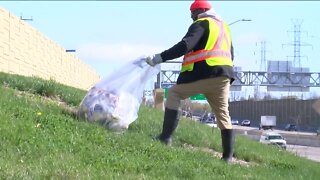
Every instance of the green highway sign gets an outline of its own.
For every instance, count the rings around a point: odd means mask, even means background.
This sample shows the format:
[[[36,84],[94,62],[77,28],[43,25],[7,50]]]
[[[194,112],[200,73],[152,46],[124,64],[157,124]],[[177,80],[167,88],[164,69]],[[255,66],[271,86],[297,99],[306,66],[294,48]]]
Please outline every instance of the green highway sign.
[[[168,88],[164,88],[164,98],[167,98],[168,94]]]
[[[196,94],[198,95],[191,96],[190,99],[191,100],[206,100],[205,96],[202,94]],[[164,88],[164,97],[167,98],[168,94],[168,88]]]
[[[202,94],[196,94],[198,95],[191,96],[190,99],[193,100],[206,100],[205,96]]]

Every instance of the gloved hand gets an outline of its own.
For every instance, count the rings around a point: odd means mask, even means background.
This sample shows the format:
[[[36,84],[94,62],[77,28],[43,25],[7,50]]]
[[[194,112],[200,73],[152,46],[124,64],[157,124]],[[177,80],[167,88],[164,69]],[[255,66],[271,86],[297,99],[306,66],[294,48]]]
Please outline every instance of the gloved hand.
[[[146,57],[145,59],[146,63],[153,67],[158,64],[162,63],[163,61],[163,60],[160,54],[154,54],[156,55]]]

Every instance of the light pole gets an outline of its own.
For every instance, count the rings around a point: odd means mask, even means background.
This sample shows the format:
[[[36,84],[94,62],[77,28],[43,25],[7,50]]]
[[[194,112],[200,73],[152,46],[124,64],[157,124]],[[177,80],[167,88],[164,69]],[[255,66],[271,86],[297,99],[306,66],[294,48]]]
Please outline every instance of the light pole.
[[[31,18],[24,18],[21,16],[20,15],[20,20],[27,21],[33,21],[32,15]]]
[[[77,51],[73,49],[70,49],[66,50],[66,52],[75,52]]]
[[[230,26],[238,22],[243,21],[253,21],[250,19],[240,19],[238,20],[237,20],[229,24],[229,26]]]
[[[21,12],[20,19],[20,20],[27,21],[33,21],[33,17],[31,15],[31,18],[24,18],[23,19],[22,14]]]

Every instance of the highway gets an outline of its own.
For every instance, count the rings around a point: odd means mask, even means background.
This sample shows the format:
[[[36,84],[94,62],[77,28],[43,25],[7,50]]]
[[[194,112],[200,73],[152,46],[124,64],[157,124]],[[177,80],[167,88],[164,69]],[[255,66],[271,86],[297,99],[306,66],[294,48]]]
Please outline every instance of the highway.
[[[316,136],[316,134],[314,133],[305,132],[287,131],[279,130],[275,129],[274,131],[279,133],[284,136],[284,137],[287,141],[287,151],[288,151],[302,157],[315,161],[320,162],[320,136]],[[232,125],[235,130],[236,134],[241,135],[242,135],[251,139],[258,141],[263,131],[258,129],[258,127],[248,127],[236,125]],[[206,124],[211,127],[215,126],[216,127],[214,124]]]
[[[320,162],[320,147],[303,146],[297,145],[287,145],[287,149],[288,151],[293,153],[299,156],[304,157],[311,160],[315,161]]]
[[[274,129],[273,131],[277,132],[282,135],[286,139],[287,143],[287,151],[291,152],[299,156],[304,157],[308,159],[320,162],[320,137],[315,135],[315,133],[292,131],[286,131]],[[258,130],[258,127],[247,127],[235,125],[233,127],[235,130],[237,134],[241,134],[247,136],[249,137],[247,138],[253,139],[258,141],[263,131],[264,130]]]

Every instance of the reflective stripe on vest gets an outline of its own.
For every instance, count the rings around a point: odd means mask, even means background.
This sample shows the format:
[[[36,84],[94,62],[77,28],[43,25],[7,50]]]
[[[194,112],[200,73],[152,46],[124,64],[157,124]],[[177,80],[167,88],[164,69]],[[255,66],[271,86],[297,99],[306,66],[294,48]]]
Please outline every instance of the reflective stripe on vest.
[[[192,71],[193,69],[193,63],[201,61],[206,60],[207,64],[211,66],[220,65],[226,65],[233,66],[233,63],[232,63],[230,50],[231,46],[229,40],[228,35],[224,27],[224,23],[213,19],[211,18],[201,18],[196,21],[207,20],[209,21],[209,31],[219,31],[219,35],[218,35],[215,40],[215,37],[209,37],[212,35],[209,35],[207,43],[205,49],[189,53],[184,56],[181,72],[188,71]],[[223,48],[221,43],[225,43],[227,48]],[[213,27],[213,23],[214,23],[219,27],[217,28]]]
[[[201,50],[201,52],[197,51],[193,54],[193,53],[189,55],[184,57],[184,61],[183,64],[188,65],[186,64],[194,63],[200,61],[205,60],[210,58],[221,57],[231,58],[231,53],[226,51],[220,50]]]

